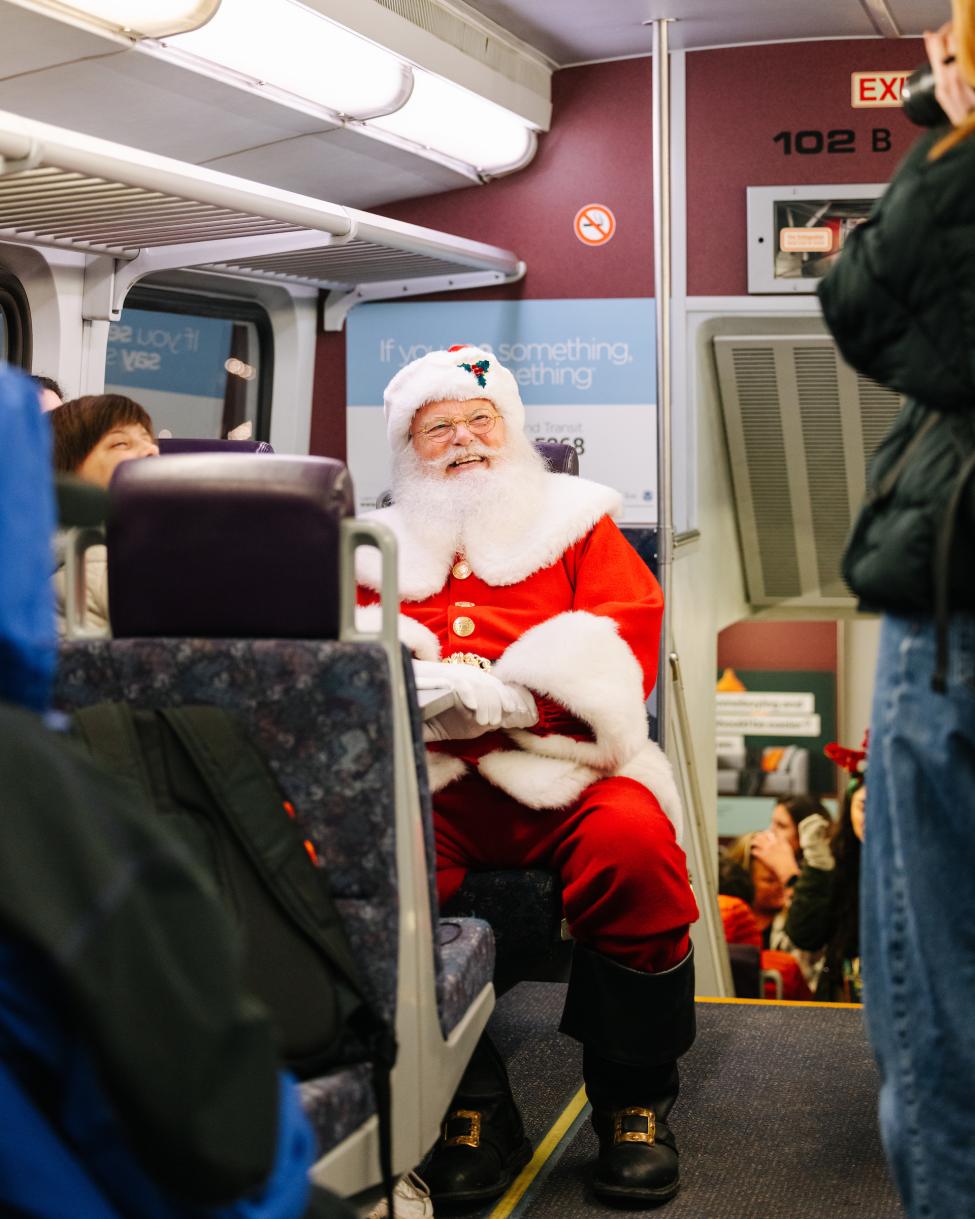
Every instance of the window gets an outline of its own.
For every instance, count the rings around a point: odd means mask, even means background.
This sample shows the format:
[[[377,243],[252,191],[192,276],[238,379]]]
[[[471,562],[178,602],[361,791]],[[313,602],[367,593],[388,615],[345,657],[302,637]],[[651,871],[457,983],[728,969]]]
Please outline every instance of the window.
[[[0,360],[13,365],[29,369],[31,353],[30,317],[26,297],[18,280],[10,273],[0,267]]]
[[[269,439],[273,353],[270,320],[259,305],[138,287],[130,293],[119,321],[110,325],[105,378],[105,392],[122,393],[139,401],[152,417],[157,433],[181,437],[204,438]]]

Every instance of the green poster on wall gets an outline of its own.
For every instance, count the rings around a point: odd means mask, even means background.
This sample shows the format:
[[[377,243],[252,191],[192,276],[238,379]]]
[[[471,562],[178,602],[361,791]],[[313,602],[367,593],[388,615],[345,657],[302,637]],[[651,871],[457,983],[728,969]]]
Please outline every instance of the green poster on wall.
[[[825,744],[836,739],[836,679],[833,671],[795,670],[736,670],[735,674],[744,690],[719,690],[716,730],[719,762],[719,792],[724,795],[773,795],[800,794],[790,788],[800,783],[810,794],[833,794],[837,785],[835,765],[822,754]]]

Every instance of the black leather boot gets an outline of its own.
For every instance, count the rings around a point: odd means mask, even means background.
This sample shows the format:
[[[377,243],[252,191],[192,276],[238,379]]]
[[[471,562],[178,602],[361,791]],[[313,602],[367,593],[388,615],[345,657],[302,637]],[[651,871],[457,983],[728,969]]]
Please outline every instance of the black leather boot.
[[[599,1157],[593,1173],[593,1188],[598,1197],[610,1203],[656,1205],[674,1197],[679,1187],[677,1143],[667,1121],[678,1094],[677,1057],[690,1047],[695,1035],[693,952],[677,966],[663,973],[648,974],[633,970],[577,944],[561,1030],[584,1043],[584,1081],[592,1108],[592,1124],[599,1140]]]
[[[505,1191],[531,1157],[532,1148],[525,1136],[521,1117],[512,1095],[504,1063],[487,1034],[483,1034],[477,1045],[442,1125],[441,1135],[419,1172],[429,1187],[434,1207],[465,1206],[492,1199]]]

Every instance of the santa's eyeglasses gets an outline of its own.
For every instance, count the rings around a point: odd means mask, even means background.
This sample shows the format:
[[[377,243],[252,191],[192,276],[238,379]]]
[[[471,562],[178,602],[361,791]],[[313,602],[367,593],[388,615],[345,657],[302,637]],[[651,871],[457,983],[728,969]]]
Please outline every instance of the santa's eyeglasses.
[[[451,418],[436,418],[425,427],[410,433],[410,437],[420,436],[436,444],[444,444],[455,440],[457,426],[463,423],[473,436],[484,436],[492,430],[496,421],[501,416],[483,409],[479,409],[468,416],[459,416]]]

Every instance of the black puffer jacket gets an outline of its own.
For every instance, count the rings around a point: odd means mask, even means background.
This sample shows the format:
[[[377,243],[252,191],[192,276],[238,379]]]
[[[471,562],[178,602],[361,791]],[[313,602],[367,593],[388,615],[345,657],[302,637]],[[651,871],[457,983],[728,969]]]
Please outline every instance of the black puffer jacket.
[[[975,138],[968,138],[935,161],[928,160],[929,149],[945,132],[927,133],[912,149],[869,219],[850,235],[841,257],[818,289],[826,321],[844,357],[854,368],[910,399],[871,462],[867,509],[861,513],[844,557],[844,576],[864,608],[910,614],[937,614],[943,620],[952,609],[975,610],[975,569],[971,548],[975,535],[975,478],[962,487],[960,478],[975,449]]]

